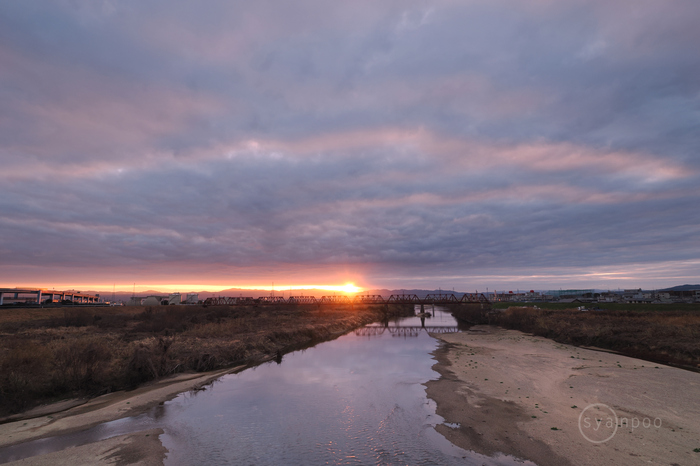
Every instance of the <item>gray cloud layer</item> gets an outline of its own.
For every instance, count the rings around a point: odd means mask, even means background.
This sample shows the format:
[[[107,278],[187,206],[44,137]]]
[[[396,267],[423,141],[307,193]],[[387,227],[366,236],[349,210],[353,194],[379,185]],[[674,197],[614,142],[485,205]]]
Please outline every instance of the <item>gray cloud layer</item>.
[[[182,283],[225,276],[264,284],[272,274],[317,281],[333,270],[343,270],[373,286],[439,285],[584,282],[596,287],[617,284],[661,285],[700,277],[700,50],[700,3],[687,1],[500,1],[284,2],[2,2],[0,14],[0,280],[30,280],[22,273],[76,275],[79,268],[105,280],[116,272],[181,277]]]

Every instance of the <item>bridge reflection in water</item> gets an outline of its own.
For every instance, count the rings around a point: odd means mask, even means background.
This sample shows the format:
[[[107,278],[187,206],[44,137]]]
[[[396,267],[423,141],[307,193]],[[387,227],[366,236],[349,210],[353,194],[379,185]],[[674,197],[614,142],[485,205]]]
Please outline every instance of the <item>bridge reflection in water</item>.
[[[405,319],[391,323],[387,320],[381,324],[373,324],[354,330],[355,336],[366,337],[374,337],[382,335],[386,333],[391,334],[392,337],[418,337],[421,332],[442,334],[459,332],[462,329],[456,325],[439,325],[440,322],[434,322],[438,325],[426,325],[426,316],[420,316],[420,325],[417,325],[418,316],[413,318]],[[444,312],[437,311],[440,315]],[[433,312],[435,315],[435,310],[433,307]]]
[[[373,326],[375,327],[366,327],[355,330],[355,335],[360,336],[378,336],[383,334],[387,331],[393,336],[416,337],[423,331],[431,333],[455,333],[459,331],[458,327],[428,326],[401,326],[379,327]]]

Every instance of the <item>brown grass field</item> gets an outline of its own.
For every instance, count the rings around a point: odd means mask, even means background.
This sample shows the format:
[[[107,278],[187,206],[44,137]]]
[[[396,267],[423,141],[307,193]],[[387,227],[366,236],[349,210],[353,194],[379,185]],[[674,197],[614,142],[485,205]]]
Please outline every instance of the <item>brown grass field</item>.
[[[700,369],[700,305],[670,305],[622,304],[613,309],[590,311],[566,308],[573,305],[558,304],[557,308],[542,309],[548,304],[537,303],[538,309],[531,307],[514,306],[489,312],[477,311],[461,315],[462,319],[477,323],[487,323],[552,339],[558,342],[579,346],[596,347],[615,351],[625,355],[656,362],[664,363],[695,370]]]
[[[133,388],[146,382],[179,372],[212,370],[246,364],[253,365],[285,353],[330,339],[360,326],[386,318],[383,306],[347,306],[323,307],[309,306],[258,307],[200,306],[26,308],[16,309],[0,309],[0,417],[26,410],[39,404],[77,396],[94,396],[117,390]],[[700,366],[700,312],[694,308],[667,306],[660,310],[641,305],[624,309],[582,312],[575,309],[539,309],[515,306],[489,312],[476,307],[454,309],[456,316],[472,323],[487,323],[546,337],[562,343],[613,350],[629,356],[697,370]],[[392,313],[405,315],[414,311],[409,307],[391,309]]]
[[[212,306],[100,307],[0,309],[0,416],[20,412],[38,404],[76,396],[94,396],[121,389],[128,389],[163,376],[186,371],[205,371],[245,364],[254,364],[337,336],[360,326],[386,318],[384,306],[339,306],[303,306],[247,307]],[[391,313],[405,313],[414,309],[391,307]]]

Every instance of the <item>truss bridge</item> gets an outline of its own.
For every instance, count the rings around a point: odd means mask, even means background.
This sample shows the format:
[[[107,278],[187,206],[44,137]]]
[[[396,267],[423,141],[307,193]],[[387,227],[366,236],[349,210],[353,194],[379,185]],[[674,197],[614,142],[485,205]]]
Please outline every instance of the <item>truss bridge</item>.
[[[251,297],[212,297],[205,300],[204,304],[209,305],[297,305],[302,304],[335,305],[341,304],[352,305],[412,304],[417,305],[448,305],[471,304],[485,304],[490,305],[488,298],[483,293],[466,293],[461,295],[437,293],[420,297],[414,294],[397,294],[385,298],[380,295],[359,295],[351,296],[343,295],[323,296],[319,299],[314,296],[291,296],[287,299],[280,296],[271,296],[255,298]]]

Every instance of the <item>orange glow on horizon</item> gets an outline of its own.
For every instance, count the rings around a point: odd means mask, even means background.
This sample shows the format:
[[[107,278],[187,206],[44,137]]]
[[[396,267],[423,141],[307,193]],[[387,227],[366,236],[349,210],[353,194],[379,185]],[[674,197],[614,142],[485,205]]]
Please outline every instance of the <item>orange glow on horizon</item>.
[[[363,291],[363,288],[347,281],[344,285],[286,285],[282,284],[253,286],[249,285],[223,284],[212,285],[208,284],[118,284],[92,283],[94,284],[79,283],[42,283],[32,284],[22,283],[2,285],[0,287],[17,288],[38,288],[63,291],[74,290],[84,292],[90,291],[106,293],[114,291],[121,293],[130,292],[141,293],[147,291],[172,292],[217,292],[231,289],[252,290],[260,290],[280,292],[307,290],[321,290],[346,293],[351,294]]]

